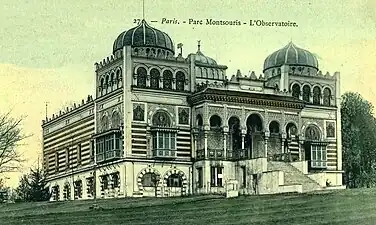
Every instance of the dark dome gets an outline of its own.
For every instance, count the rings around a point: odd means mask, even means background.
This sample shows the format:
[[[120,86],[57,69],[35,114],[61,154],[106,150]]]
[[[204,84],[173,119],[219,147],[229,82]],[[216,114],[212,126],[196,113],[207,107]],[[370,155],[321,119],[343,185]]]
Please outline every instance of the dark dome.
[[[264,72],[268,69],[276,67],[279,67],[283,65],[302,66],[316,68],[314,69],[318,70],[318,62],[316,57],[310,52],[304,49],[298,47],[294,44],[291,42],[283,48],[276,51],[267,57],[264,62]]]
[[[121,49],[125,46],[129,45],[133,47],[151,47],[163,49],[169,51],[174,55],[175,53],[174,49],[174,45],[171,38],[165,33],[148,25],[143,19],[139,25],[127,31],[122,32],[115,41],[113,45],[113,53]]]

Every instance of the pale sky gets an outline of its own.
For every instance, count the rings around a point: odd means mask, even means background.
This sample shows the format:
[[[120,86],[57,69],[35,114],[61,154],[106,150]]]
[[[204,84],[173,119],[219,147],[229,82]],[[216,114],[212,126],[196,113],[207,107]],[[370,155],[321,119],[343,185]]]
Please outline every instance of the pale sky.
[[[201,49],[204,54],[229,67],[228,75],[234,74],[238,68],[244,73],[251,71],[261,74],[264,59],[274,51],[284,46],[291,40],[298,46],[315,53],[318,57],[319,67],[325,74],[328,70],[331,74],[337,71],[341,72],[342,92],[349,91],[359,92],[376,106],[376,96],[373,90],[373,85],[376,74],[376,0],[317,0],[313,1],[293,0],[288,1],[268,0],[208,0],[204,1],[194,0],[145,0],[145,17],[147,21],[157,20],[159,22],[148,24],[169,34],[175,44],[183,43],[183,56],[197,50],[197,40],[201,40]],[[0,18],[0,80],[2,86],[0,93],[0,102],[1,114],[11,110],[13,117],[27,116],[24,122],[25,134],[34,134],[20,150],[28,161],[24,166],[24,170],[35,163],[42,149],[41,142],[41,121],[45,116],[45,102],[49,102],[48,115],[58,112],[60,108],[70,102],[79,102],[89,94],[94,94],[94,63],[100,61],[111,54],[113,42],[121,32],[135,26],[133,18],[142,18],[142,0],[58,0],[16,0],[10,1],[0,0],[2,7]],[[258,19],[268,21],[295,21],[299,27],[252,27],[244,25],[240,26],[215,26],[180,24],[160,24],[161,18],[176,19],[182,21],[192,19],[238,20],[246,22]],[[8,185],[17,185],[20,173],[8,174]]]

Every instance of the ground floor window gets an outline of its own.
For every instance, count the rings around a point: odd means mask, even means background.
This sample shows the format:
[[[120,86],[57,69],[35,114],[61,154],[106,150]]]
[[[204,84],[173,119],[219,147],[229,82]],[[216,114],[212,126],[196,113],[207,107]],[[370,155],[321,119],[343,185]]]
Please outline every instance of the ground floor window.
[[[91,196],[94,196],[94,178],[92,177],[88,178],[87,179],[87,194]]]
[[[167,180],[167,186],[170,187],[182,187],[182,180],[180,175],[176,174],[173,174],[169,176]]]
[[[60,197],[59,186],[56,186],[52,187],[52,196],[55,201],[59,201],[60,199]]]
[[[71,198],[71,189],[69,184],[67,184],[64,186],[64,190],[63,195],[64,200],[70,200]]]
[[[153,173],[152,173],[148,172],[150,173],[145,173],[142,178],[142,186],[145,187],[156,187],[157,181],[159,180],[159,176],[157,174]]]
[[[200,166],[200,168],[197,168],[198,180],[198,188],[202,188],[203,186],[203,170]]]
[[[120,179],[119,172],[112,174],[112,188],[119,188],[120,186]]]
[[[222,176],[223,168],[224,167],[220,167],[214,166],[216,167],[211,167],[211,186],[214,187],[221,187],[223,186],[222,182],[223,174]]]
[[[108,189],[108,175],[103,175],[101,178],[101,191],[103,191],[107,189]]]
[[[326,166],[326,146],[322,145],[312,145],[311,148],[311,167],[314,168],[325,168]]]
[[[74,184],[74,193],[75,199],[81,199],[82,197],[82,181],[76,181]]]

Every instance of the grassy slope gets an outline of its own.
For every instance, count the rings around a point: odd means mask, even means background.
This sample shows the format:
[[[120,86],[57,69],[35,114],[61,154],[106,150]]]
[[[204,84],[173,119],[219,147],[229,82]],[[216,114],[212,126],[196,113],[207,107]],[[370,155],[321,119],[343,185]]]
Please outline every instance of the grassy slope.
[[[346,190],[330,193],[295,195],[257,196],[251,196],[228,199],[212,196],[206,196],[186,198],[157,199],[153,198],[98,200],[97,204],[103,208],[102,210],[90,210],[93,201],[85,201],[50,203],[32,203],[0,205],[0,224],[67,224],[71,225],[78,224],[181,224],[189,225],[194,224],[275,224],[326,224],[330,225],[345,224],[376,224],[376,189],[360,189],[358,190]]]

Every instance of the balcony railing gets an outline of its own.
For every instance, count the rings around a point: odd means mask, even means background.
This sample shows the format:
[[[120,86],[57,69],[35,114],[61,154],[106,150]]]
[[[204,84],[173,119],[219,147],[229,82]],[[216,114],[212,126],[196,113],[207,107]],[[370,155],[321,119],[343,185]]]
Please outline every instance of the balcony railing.
[[[152,152],[153,157],[158,158],[176,158],[177,156],[177,152],[176,150],[168,149],[153,149]]]
[[[237,160],[250,159],[249,155],[249,151],[246,149],[240,149],[232,151],[233,150],[228,150],[225,156],[225,152],[224,149],[208,149],[207,151],[207,155],[205,158],[205,150],[203,149],[199,149],[201,150],[197,150],[196,158],[200,160],[201,159],[206,159],[227,160]]]
[[[114,159],[117,159],[121,157],[121,150],[119,149],[114,149],[116,150],[105,151],[107,152],[97,154],[96,156],[97,162],[101,162]]]

